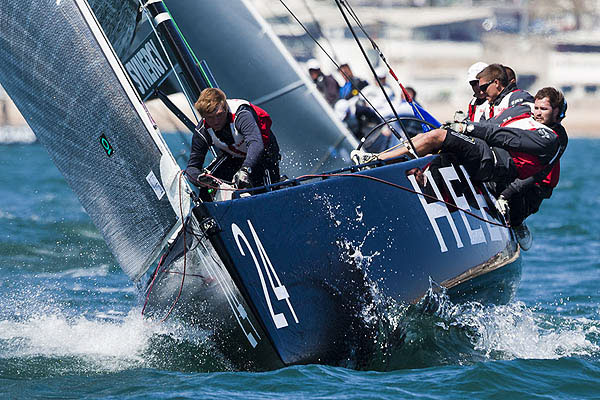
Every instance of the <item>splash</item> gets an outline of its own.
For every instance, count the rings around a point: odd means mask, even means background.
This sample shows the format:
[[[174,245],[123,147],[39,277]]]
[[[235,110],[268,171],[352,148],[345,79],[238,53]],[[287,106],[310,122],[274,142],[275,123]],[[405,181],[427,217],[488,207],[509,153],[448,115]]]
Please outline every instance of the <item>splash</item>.
[[[487,357],[493,359],[554,359],[577,356],[593,356],[600,352],[599,342],[594,342],[600,325],[600,321],[594,321],[584,318],[578,318],[551,316],[539,313],[520,302],[507,305],[483,307],[479,305],[470,305],[459,307],[455,317],[451,323],[467,329],[475,350],[480,351]]]
[[[209,339],[210,332],[193,327],[174,319],[163,323],[142,317],[140,306],[124,311],[107,307],[101,310],[76,311],[45,293],[33,293],[24,299],[1,300],[3,311],[0,315],[0,366],[5,369],[6,376],[51,376],[75,374],[103,373],[142,368],[160,368],[195,371],[218,370],[228,370],[232,369]]]
[[[550,316],[520,302],[503,305],[485,305],[475,302],[460,304],[452,303],[445,289],[431,282],[430,288],[425,296],[415,305],[387,306],[385,318],[379,320],[391,327],[382,326],[380,354],[371,361],[375,369],[421,368],[442,365],[461,365],[493,360],[534,359],[557,359],[567,357],[587,357],[594,358],[600,356],[600,322],[584,318]],[[403,333],[403,340],[386,335],[384,331],[394,331],[390,328],[401,329]]]
[[[336,211],[340,209],[340,203],[334,204],[333,201],[334,196],[325,194],[321,195],[321,194],[314,194],[314,200],[321,201],[329,218],[334,224],[338,228],[342,223],[336,216]]]
[[[154,326],[143,319],[139,313],[132,311],[127,316],[117,323],[100,319],[89,319],[83,316],[72,318],[60,313],[35,315],[20,321],[0,321],[0,339],[7,343],[0,352],[3,358],[39,355],[56,357],[73,356],[82,356],[92,359],[108,358],[128,360],[134,363],[142,363],[139,356],[147,345],[148,340],[154,332],[160,332],[161,327]]]

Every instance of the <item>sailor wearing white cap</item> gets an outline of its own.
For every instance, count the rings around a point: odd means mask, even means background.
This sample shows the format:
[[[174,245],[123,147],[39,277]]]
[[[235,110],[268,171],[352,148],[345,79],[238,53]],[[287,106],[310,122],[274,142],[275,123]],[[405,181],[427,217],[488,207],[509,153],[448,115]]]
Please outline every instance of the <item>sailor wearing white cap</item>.
[[[470,66],[467,72],[467,82],[471,85],[473,92],[473,97],[468,106],[468,120],[475,122],[479,122],[485,114],[488,107],[488,103],[486,99],[485,94],[480,88],[477,76],[480,72],[488,66],[488,64],[481,62],[477,62]]]

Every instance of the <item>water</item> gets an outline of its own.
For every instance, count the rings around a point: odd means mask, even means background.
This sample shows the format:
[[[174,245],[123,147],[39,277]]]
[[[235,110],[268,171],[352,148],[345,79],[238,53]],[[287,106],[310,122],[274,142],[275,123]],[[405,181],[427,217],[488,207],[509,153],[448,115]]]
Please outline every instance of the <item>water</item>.
[[[342,368],[318,366],[300,366],[264,373],[235,372],[206,339],[206,333],[173,322],[161,323],[144,320],[140,315],[142,301],[136,288],[117,267],[104,242],[40,144],[6,144],[0,146],[0,255],[0,388],[6,398],[357,398],[600,398],[600,169],[594,164],[600,154],[600,140],[573,139],[563,159],[561,182],[552,199],[544,203],[541,212],[528,220],[535,239],[533,248],[524,255],[523,278],[514,303],[489,308],[476,304],[457,305],[445,304],[435,315],[414,316],[404,347],[393,355],[395,370],[390,372],[355,371]]]

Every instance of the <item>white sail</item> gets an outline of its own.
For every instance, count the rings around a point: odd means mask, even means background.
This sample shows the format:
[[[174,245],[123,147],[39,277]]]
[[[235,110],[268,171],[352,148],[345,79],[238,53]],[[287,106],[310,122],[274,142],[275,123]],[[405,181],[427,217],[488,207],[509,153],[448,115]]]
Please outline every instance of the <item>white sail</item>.
[[[189,198],[178,191],[187,189],[184,181],[179,183],[178,167],[143,105],[106,37],[85,0],[3,0],[0,14],[0,82],[14,102],[67,181],[102,234],[123,270],[133,279],[138,279],[158,255],[166,240],[181,224],[180,210],[186,213],[189,206]]]

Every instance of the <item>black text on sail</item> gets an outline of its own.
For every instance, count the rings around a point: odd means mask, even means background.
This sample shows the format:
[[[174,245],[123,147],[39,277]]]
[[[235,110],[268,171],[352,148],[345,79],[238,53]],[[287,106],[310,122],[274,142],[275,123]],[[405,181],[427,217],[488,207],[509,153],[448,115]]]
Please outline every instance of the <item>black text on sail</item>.
[[[171,71],[166,63],[167,57],[155,36],[151,34],[145,39],[125,62],[125,67],[141,96],[144,100],[148,98],[154,90],[168,75]]]

